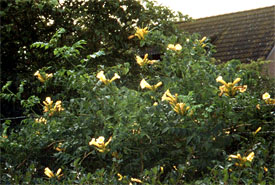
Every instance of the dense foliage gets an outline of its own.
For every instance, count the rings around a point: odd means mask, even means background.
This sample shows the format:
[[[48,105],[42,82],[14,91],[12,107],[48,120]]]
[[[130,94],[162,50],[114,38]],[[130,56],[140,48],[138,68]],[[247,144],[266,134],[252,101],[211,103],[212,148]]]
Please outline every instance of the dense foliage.
[[[24,11],[28,8],[41,12],[46,11],[54,21],[52,31],[44,30],[40,27],[36,29],[38,37],[33,40],[27,35],[26,49],[14,39],[14,43],[29,55],[20,59],[14,59],[15,71],[20,79],[13,77],[4,77],[1,93],[1,99],[13,102],[20,106],[26,116],[19,124],[8,119],[1,123],[0,147],[1,151],[1,183],[24,184],[43,184],[173,184],[274,184],[274,104],[274,82],[262,76],[253,68],[259,64],[242,65],[238,60],[232,60],[218,67],[211,56],[214,47],[204,38],[196,34],[192,35],[178,32],[171,22],[177,19],[166,7],[154,7],[154,3],[147,1],[144,6],[137,1],[77,1],[60,5],[55,1],[30,1],[2,1],[9,5],[13,2]],[[155,46],[162,54],[160,60],[153,60],[150,55],[141,56],[145,48]],[[2,52],[18,58],[19,51],[3,41],[7,47]],[[5,8],[5,13],[12,11],[15,7]],[[12,40],[5,32],[3,39]],[[18,88],[18,92],[11,87],[14,83]],[[8,72],[8,66],[2,70]],[[21,68],[28,72],[20,72]],[[8,61],[6,56],[3,63]]]

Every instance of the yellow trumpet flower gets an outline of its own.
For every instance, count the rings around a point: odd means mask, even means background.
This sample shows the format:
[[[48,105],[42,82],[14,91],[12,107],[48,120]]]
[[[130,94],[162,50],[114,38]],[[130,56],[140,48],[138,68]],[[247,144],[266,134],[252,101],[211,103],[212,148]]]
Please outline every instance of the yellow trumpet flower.
[[[177,96],[179,95],[175,94],[175,97],[171,94],[169,88],[164,94],[162,97],[162,101],[168,101],[171,105],[175,105],[177,102]]]
[[[168,101],[169,103],[172,107],[174,111],[181,115],[184,115],[190,108],[190,106],[186,106],[186,104],[184,103],[178,103],[177,100],[177,96],[178,96],[176,93],[174,97],[171,93],[170,94],[169,88],[164,94],[162,97],[162,101]]]
[[[267,103],[265,104],[275,105],[275,99],[270,98],[270,94],[266,92],[266,94],[265,92],[262,96],[262,99]]]
[[[93,138],[92,139],[89,143],[90,146],[94,145],[99,152],[104,152],[108,149],[106,149],[107,145],[111,142],[112,138],[112,135],[106,143],[104,142],[105,140],[106,139],[102,136],[99,137],[97,139]]]
[[[136,178],[131,178],[132,183],[133,182],[142,183],[142,181]]]
[[[168,44],[167,49],[168,50],[178,51],[182,50],[182,46],[179,44],[173,45],[175,44]]]
[[[261,127],[260,127],[252,134],[256,135],[261,129]]]
[[[239,163],[235,163],[236,166],[238,166],[242,167],[246,161],[252,162],[253,159],[255,154],[253,153],[255,152],[251,152],[247,157],[241,157],[241,156],[240,154],[234,155],[229,155],[228,161],[229,160],[230,162],[232,158],[238,159],[240,161]]]
[[[217,77],[216,81],[224,85],[219,87],[219,88],[221,92],[220,92],[219,96],[222,96],[224,94],[227,96],[235,96],[237,91],[240,91],[242,93],[246,91],[247,89],[247,85],[239,86],[234,86],[241,80],[240,78],[236,78],[233,83],[227,83],[223,80],[222,76],[218,76],[220,77]]]
[[[44,108],[44,112],[49,112],[49,116],[51,116],[56,112],[60,112],[64,110],[64,109],[61,104],[63,103],[60,100],[56,101],[55,105],[54,106],[53,108],[53,100],[52,102],[51,97],[46,97],[45,101],[43,101],[44,106],[45,104]]]
[[[37,117],[35,120],[36,123],[42,123],[46,124],[47,122],[47,120],[45,118],[41,117],[38,119]]]
[[[200,42],[201,45],[206,39],[205,35],[199,42]]]
[[[266,100],[270,98],[270,94],[266,92],[266,93],[263,94],[262,97],[263,100]]]
[[[136,27],[136,29],[135,27],[136,31],[134,35],[131,35],[127,38],[130,39],[131,39],[135,37],[135,36],[139,38],[140,40],[144,40],[145,37],[148,33],[149,32],[147,27],[143,28]]]
[[[119,173],[116,175],[119,177],[118,181],[121,181],[123,178],[123,176]]]
[[[187,106],[187,108],[185,103],[177,103],[177,104],[173,106],[173,110],[178,113],[178,114],[183,115],[190,109],[190,106]]]
[[[148,83],[144,80],[146,79],[142,79],[140,83],[140,87],[143,89],[146,88],[154,91],[155,90],[160,86],[162,85],[162,82],[158,82],[157,84],[152,86]]]
[[[120,77],[116,72],[114,75],[112,79],[110,80],[106,79],[105,74],[104,76],[104,71],[100,71],[97,75],[96,77],[102,82],[106,85],[110,84],[112,82],[117,79],[120,79]]]
[[[51,97],[46,97],[45,101],[43,101],[44,106],[45,104],[44,108],[44,112],[48,112],[52,107],[53,101],[52,102]]]
[[[146,53],[143,59],[139,56],[136,56],[136,60],[137,64],[141,66],[142,67],[145,65],[151,64],[151,65],[159,61],[155,60],[149,60],[148,58],[148,54]]]
[[[35,75],[39,81],[43,83],[48,79],[53,77],[53,74],[52,73],[48,74],[46,73],[45,79],[42,75],[41,75],[39,71],[37,71],[34,73],[34,77]]]
[[[60,171],[62,171],[60,167],[56,173],[55,175],[47,166],[44,170],[44,174],[50,178],[57,177],[58,179],[62,176],[64,175],[60,173],[62,172]]]

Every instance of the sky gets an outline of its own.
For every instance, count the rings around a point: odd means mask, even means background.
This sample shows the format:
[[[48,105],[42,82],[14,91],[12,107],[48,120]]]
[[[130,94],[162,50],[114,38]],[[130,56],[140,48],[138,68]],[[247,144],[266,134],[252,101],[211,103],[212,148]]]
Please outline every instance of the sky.
[[[195,19],[198,18],[211,16],[218,15],[235,12],[247,10],[255,9],[263,7],[275,5],[275,1],[273,0],[155,0],[159,3],[163,5],[168,6],[173,10],[182,12],[184,16],[185,15],[187,14],[191,17]]]

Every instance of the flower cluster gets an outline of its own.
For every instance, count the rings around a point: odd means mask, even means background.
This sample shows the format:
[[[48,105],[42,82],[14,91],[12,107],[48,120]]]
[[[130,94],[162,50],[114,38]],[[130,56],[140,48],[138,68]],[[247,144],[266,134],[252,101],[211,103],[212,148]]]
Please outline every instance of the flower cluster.
[[[173,45],[175,44],[168,44],[167,49],[168,50],[178,51],[182,50],[182,46],[179,44]]]
[[[62,175],[63,177],[63,174],[61,174],[61,170],[62,172],[61,168],[58,169],[55,175],[47,166],[44,170],[44,174],[50,178],[57,177],[59,180]]]
[[[130,39],[131,39],[135,37],[135,36],[139,38],[140,40],[144,40],[146,34],[147,36],[148,32],[149,32],[147,27],[143,28],[136,27],[136,29],[135,27],[136,31],[134,35],[131,35],[127,38]]]
[[[47,120],[45,118],[41,117],[38,119],[37,117],[35,120],[36,123],[42,123],[47,124]]]
[[[116,72],[114,75],[112,79],[111,80],[107,79],[106,78],[104,74],[104,71],[100,71],[97,75],[96,77],[102,82],[106,85],[110,84],[112,82],[117,79],[120,79],[120,77]]]
[[[164,94],[162,97],[162,101],[168,101],[169,103],[172,107],[174,111],[181,115],[184,115],[190,108],[190,106],[186,106],[186,104],[184,103],[178,103],[177,100],[177,96],[178,96],[176,93],[174,97],[171,93],[170,94],[169,88]]]
[[[152,85],[152,87],[148,82],[147,83],[145,79],[142,79],[140,83],[140,86],[143,90],[145,88],[155,91],[158,87],[162,85],[162,82],[158,82],[156,85]]]
[[[234,155],[229,155],[229,156],[228,160],[230,161],[233,159],[231,158],[238,159],[239,161],[239,163],[236,162],[235,165],[236,166],[242,167],[247,161],[252,162],[253,159],[255,154],[253,153],[255,152],[251,152],[247,157],[241,157],[241,156],[240,154]]]
[[[53,74],[52,73],[48,74],[46,72],[45,76],[42,76],[39,71],[37,71],[34,73],[34,77],[35,75],[39,81],[43,83],[50,78],[54,77],[53,76]]]
[[[136,58],[137,64],[141,66],[142,67],[149,64],[153,64],[159,61],[155,60],[149,60],[148,58],[148,54],[145,54],[144,58],[143,59],[139,56],[136,56]]]
[[[266,103],[267,104],[275,105],[275,99],[271,99],[270,96],[270,94],[266,92],[266,94],[265,92],[262,96],[262,98]]]
[[[109,143],[110,143],[112,139],[112,135],[106,143],[104,142],[105,140],[106,139],[102,136],[99,137],[97,139],[93,138],[92,139],[89,143],[90,146],[94,145],[98,151],[102,153],[108,150],[106,149],[108,148],[106,148]]]
[[[63,111],[64,109],[61,104],[63,103],[60,100],[56,101],[55,105],[53,107],[53,100],[52,102],[51,97],[46,97],[45,101],[43,101],[44,106],[45,104],[44,108],[44,112],[49,112],[49,116],[52,116],[54,113]]]
[[[219,87],[219,88],[221,92],[219,95],[220,96],[224,95],[223,94],[223,93],[227,96],[231,96],[231,97],[235,96],[237,91],[240,91],[242,93],[246,91],[247,87],[247,85],[239,86],[235,86],[241,79],[239,78],[235,79],[233,83],[227,83],[223,80],[222,76],[220,76],[215,80],[218,82],[224,85]]]

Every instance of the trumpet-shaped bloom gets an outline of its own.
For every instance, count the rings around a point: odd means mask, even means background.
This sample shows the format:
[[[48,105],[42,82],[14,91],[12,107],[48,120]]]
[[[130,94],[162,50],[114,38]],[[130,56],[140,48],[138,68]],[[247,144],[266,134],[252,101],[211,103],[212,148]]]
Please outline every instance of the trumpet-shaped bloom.
[[[117,175],[119,177],[118,180],[119,181],[120,181],[124,178],[123,177],[119,172]]]
[[[90,146],[94,145],[99,152],[104,152],[108,149],[106,149],[107,145],[111,142],[112,138],[112,135],[106,143],[104,142],[105,140],[106,139],[102,136],[99,137],[97,139],[93,138],[92,139],[89,143]]]
[[[201,45],[206,39],[205,35],[199,42],[200,42]]]
[[[239,163],[235,163],[236,166],[238,166],[242,167],[246,161],[252,162],[253,158],[254,160],[254,154],[255,156],[254,152],[252,152],[246,157],[241,157],[241,156],[240,154],[234,155],[229,155],[228,161],[229,160],[231,161],[232,158],[240,160],[239,161]]]
[[[127,38],[130,39],[131,39],[135,37],[135,36],[139,38],[137,39],[144,40],[145,38],[145,37],[148,33],[149,32],[147,27],[143,28],[136,27],[136,29],[135,27],[136,31],[134,35],[131,35]]]
[[[223,80],[222,76],[218,76],[220,77],[217,77],[216,82],[222,83],[223,85],[227,85],[227,83]]]
[[[146,65],[151,64],[151,65],[159,61],[155,60],[149,60],[148,58],[148,54],[145,54],[144,58],[143,59],[139,56],[136,56],[136,60],[137,64],[141,66],[142,67]]]
[[[152,90],[156,90],[158,87],[162,85],[162,82],[159,82],[155,85],[151,86],[150,84],[145,81],[145,79],[142,79],[140,83],[140,87],[143,89],[146,88]]]
[[[246,160],[250,161],[251,163],[255,155],[254,152],[251,152],[246,158]]]
[[[270,98],[270,94],[266,92],[266,94],[265,92],[262,96],[262,99],[267,103],[265,104],[275,105],[275,99]]]
[[[247,85],[239,86],[234,86],[241,80],[240,78],[236,78],[233,82],[234,83],[228,82],[230,83],[226,83],[223,79],[222,76],[218,76],[220,77],[217,77],[216,81],[222,84],[223,84],[223,85],[219,87],[220,91],[221,91],[219,95],[220,96],[222,96],[224,94],[227,96],[235,96],[238,90],[239,91],[242,93],[246,91],[247,89]]]
[[[52,102],[51,97],[46,97],[45,101],[43,101],[44,106],[45,104],[44,108],[44,112],[48,112],[52,107],[53,101]]]
[[[178,114],[183,115],[190,109],[190,106],[187,106],[187,108],[185,103],[177,103],[177,104],[173,106],[173,110],[178,113]]]
[[[47,122],[47,120],[45,118],[41,117],[38,119],[37,117],[35,120],[36,123],[42,123],[46,124]]]
[[[143,182],[139,179],[135,178],[131,178],[132,183],[133,182],[141,183]]]
[[[175,44],[168,44],[167,49],[168,50],[178,51],[182,50],[182,46],[179,44],[173,45]]]
[[[52,102],[51,97],[46,97],[45,101],[43,101],[44,106],[45,104],[44,108],[44,112],[49,112],[49,116],[51,116],[56,112],[60,112],[64,110],[64,108],[62,106],[62,102],[60,100],[56,101],[55,105],[54,106],[53,108],[53,100]]]
[[[53,77],[53,74],[52,73],[48,74],[46,72],[46,76],[44,77],[41,75],[39,71],[37,71],[34,73],[34,77],[35,75],[39,81],[43,83],[48,79]]]
[[[252,134],[256,135],[261,129],[261,127],[260,127]]]
[[[162,101],[168,101],[171,105],[175,105],[177,102],[177,94],[175,94],[175,97],[171,94],[169,88],[164,94],[162,97]]]
[[[184,115],[190,108],[190,106],[186,106],[186,104],[184,103],[178,103],[177,100],[177,96],[178,96],[176,93],[174,97],[171,93],[170,94],[169,88],[164,94],[162,97],[162,101],[168,101],[169,103],[172,107],[174,111],[181,115]],[[191,115],[194,113],[190,112],[192,113]]]
[[[60,173],[62,172],[60,171],[62,171],[60,167],[56,173],[55,175],[47,166],[44,170],[44,174],[50,178],[57,177],[58,179],[62,176],[64,175]]]
[[[105,74],[104,76],[104,71],[100,71],[97,75],[96,77],[102,82],[106,85],[110,84],[112,82],[117,79],[120,79],[120,77],[116,72],[114,75],[112,79],[110,80],[106,79]]]
[[[266,100],[270,98],[270,94],[266,92],[266,93],[263,94],[262,97],[263,100]]]

